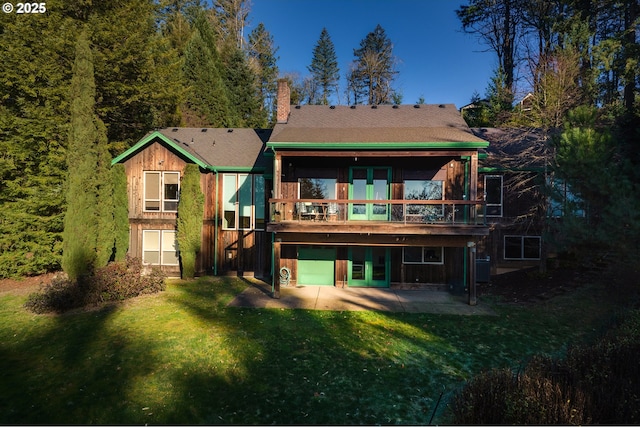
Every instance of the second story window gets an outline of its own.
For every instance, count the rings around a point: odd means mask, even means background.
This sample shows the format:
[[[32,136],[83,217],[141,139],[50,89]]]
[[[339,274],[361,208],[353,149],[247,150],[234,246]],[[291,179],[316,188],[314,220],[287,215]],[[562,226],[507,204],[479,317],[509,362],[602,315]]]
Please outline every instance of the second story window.
[[[265,230],[265,185],[264,176],[260,175],[244,174],[233,174],[229,173],[222,176],[223,196],[223,229],[248,229]]]
[[[144,171],[144,211],[153,212],[176,212],[179,198],[179,190],[180,172]]]
[[[484,188],[486,207],[486,217],[503,217],[503,177],[500,175],[488,175],[484,177]]]

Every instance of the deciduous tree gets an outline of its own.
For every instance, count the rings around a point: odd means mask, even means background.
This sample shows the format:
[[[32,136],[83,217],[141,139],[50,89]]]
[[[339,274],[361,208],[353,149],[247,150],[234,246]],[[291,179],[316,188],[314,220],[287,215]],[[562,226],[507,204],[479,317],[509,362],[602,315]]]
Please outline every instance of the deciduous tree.
[[[396,59],[393,53],[393,45],[381,26],[377,25],[375,29],[366,36],[360,43],[360,48],[354,50],[355,61],[347,77],[348,86],[354,95],[355,104],[361,101],[358,95],[363,92],[369,105],[392,103],[394,92],[392,84],[397,74],[396,68]]]

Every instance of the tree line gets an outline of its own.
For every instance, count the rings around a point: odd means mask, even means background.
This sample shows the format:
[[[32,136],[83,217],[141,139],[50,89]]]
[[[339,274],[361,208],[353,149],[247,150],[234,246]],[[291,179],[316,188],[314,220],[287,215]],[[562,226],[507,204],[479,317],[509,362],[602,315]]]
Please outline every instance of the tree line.
[[[498,64],[484,99],[475,93],[472,102],[476,107],[463,113],[470,126],[516,127],[541,132],[546,142],[542,148],[526,147],[507,166],[512,168],[527,165],[545,166],[547,182],[530,184],[546,188],[549,198],[541,209],[543,214],[549,209],[548,200],[563,207],[564,213],[572,213],[549,223],[551,234],[560,248],[590,252],[594,254],[615,253],[619,259],[633,259],[640,249],[640,134],[640,0],[469,0],[456,11],[463,30],[478,37],[495,54]],[[519,182],[523,195],[530,187]],[[562,183],[563,192],[557,191],[557,183]],[[526,95],[526,104],[516,103]]]

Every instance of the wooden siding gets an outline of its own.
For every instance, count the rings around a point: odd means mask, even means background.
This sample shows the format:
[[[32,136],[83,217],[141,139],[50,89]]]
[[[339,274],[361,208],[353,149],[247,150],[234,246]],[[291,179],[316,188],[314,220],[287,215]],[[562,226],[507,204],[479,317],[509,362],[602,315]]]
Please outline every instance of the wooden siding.
[[[224,274],[234,271],[240,274],[254,274],[259,277],[269,277],[271,270],[271,236],[265,231],[252,231],[222,230],[221,210],[216,217],[216,203],[220,201],[222,196],[222,185],[217,185],[218,175],[212,172],[201,171],[201,188],[205,196],[204,217],[202,233],[202,247],[196,262],[196,270],[198,274]],[[166,147],[156,142],[150,145],[124,162],[128,183],[130,235],[130,245],[129,254],[142,258],[142,230],[176,230],[177,212],[144,212],[144,171],[179,171],[182,178],[187,162]],[[172,275],[180,275],[179,267],[163,266],[163,270]],[[271,185],[267,180],[265,192],[270,195]]]

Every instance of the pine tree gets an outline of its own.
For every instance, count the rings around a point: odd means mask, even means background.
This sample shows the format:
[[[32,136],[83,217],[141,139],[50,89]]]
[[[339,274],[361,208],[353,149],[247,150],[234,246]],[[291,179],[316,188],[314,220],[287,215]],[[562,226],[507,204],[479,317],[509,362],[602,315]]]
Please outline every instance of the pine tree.
[[[177,238],[182,266],[182,278],[193,278],[195,274],[197,254],[200,252],[202,240],[202,227],[204,215],[204,195],[201,190],[200,185],[200,175],[199,167],[194,164],[188,164],[185,168],[181,183],[180,196],[177,215]]]
[[[366,94],[368,105],[374,105],[392,103],[394,91],[392,83],[397,73],[395,66],[396,59],[393,54],[393,46],[382,27],[378,24],[375,29],[366,36],[360,43],[360,49],[354,49],[355,63],[348,79],[356,92],[362,91]]]
[[[96,264],[96,248],[98,228],[97,223],[98,179],[95,174],[98,158],[97,150],[98,142],[102,139],[100,132],[102,126],[95,113],[95,88],[93,59],[86,32],[81,32],[77,42],[73,76],[71,86],[71,119],[67,157],[68,173],[66,197],[67,205],[64,222],[62,267],[71,280],[75,281],[91,273]]]
[[[319,40],[313,50],[313,55],[311,63],[308,69],[311,73],[316,86],[322,91],[318,103],[324,105],[328,105],[329,101],[330,93],[337,90],[339,78],[339,68],[334,45],[325,27],[321,32]]]

